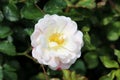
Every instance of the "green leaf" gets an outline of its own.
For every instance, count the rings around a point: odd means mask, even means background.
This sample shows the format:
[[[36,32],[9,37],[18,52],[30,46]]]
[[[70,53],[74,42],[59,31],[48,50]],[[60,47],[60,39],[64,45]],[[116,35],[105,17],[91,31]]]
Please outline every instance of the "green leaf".
[[[3,80],[3,72],[1,64],[0,67],[0,80]]]
[[[90,9],[97,7],[96,6],[95,0],[79,0],[79,2],[75,5],[78,7],[82,7]]]
[[[34,31],[33,28],[26,28],[24,31],[30,36],[33,32]]]
[[[73,8],[74,9],[70,9],[69,13],[63,13],[63,15],[68,16],[73,20],[76,21],[82,21],[85,17],[81,12]]]
[[[38,9],[35,5],[36,4],[28,4],[30,5],[25,5],[21,10],[21,15],[23,18],[30,19],[38,19],[42,17],[43,16],[43,12],[42,14],[41,10]]]
[[[119,68],[119,64],[114,60],[112,60],[107,56],[101,56],[100,59],[106,68]]]
[[[91,38],[89,34],[87,33],[89,32],[85,32],[90,30],[88,29],[87,31],[87,27],[83,27],[82,30],[84,33],[83,40],[84,38],[85,48],[88,50],[95,50],[96,48],[91,42]]]
[[[111,77],[112,80],[114,80],[116,74],[116,70],[112,70],[109,74],[108,72],[108,76]]]
[[[103,25],[107,25],[112,21],[113,17],[105,17],[103,20]]]
[[[3,70],[4,78],[6,80],[17,80],[17,74],[15,72],[11,71]]]
[[[119,68],[116,72],[116,77],[117,79],[115,80],[120,80],[120,70]]]
[[[3,21],[4,16],[3,15],[2,11],[0,11],[0,22]]]
[[[119,36],[119,34],[115,31],[109,31],[107,35],[107,37],[110,41],[114,41],[118,40]]]
[[[44,7],[44,11],[50,14],[61,13],[66,6],[67,6],[65,1],[63,0],[49,0]]]
[[[76,78],[76,74],[74,70],[72,73],[71,71],[71,80],[78,80]]]
[[[84,59],[88,66],[88,68],[92,69],[96,67],[97,67],[98,63],[98,57],[96,53],[92,52],[89,52],[85,54]],[[93,63],[95,64],[92,64]]]
[[[5,38],[10,35],[11,35],[11,29],[9,27],[0,25],[0,38]]]
[[[120,29],[120,21],[115,21],[115,23],[114,21],[112,25],[115,27]]]
[[[81,60],[77,60],[70,68],[70,70],[74,70],[78,73],[83,74],[85,74],[86,70],[86,67],[83,61]]]
[[[32,79],[29,80],[46,80],[45,77],[44,73],[38,73],[38,74],[30,78]]]
[[[12,56],[16,55],[16,53],[15,46],[11,43],[7,41],[3,41],[1,42],[0,43],[0,52],[1,52],[7,55]]]
[[[4,64],[3,67],[5,70],[10,71],[16,71],[16,69],[10,65],[8,64]]]
[[[7,64],[16,70],[17,70],[21,67],[20,66],[19,62],[15,60],[10,60],[12,61],[8,61]]]
[[[71,80],[71,74],[69,70],[62,70],[63,74],[63,79],[66,80]]]
[[[114,53],[117,57],[118,59],[119,64],[120,62],[120,50],[115,49],[114,52]]]
[[[19,11],[18,10],[15,4],[10,4],[6,6],[3,8],[3,10],[5,18],[9,20],[10,21],[18,21],[20,17]]]
[[[104,75],[106,76],[102,76],[99,80],[112,80],[111,77]]]
[[[85,25],[82,29],[83,32],[89,32],[90,31],[90,27],[86,26]]]

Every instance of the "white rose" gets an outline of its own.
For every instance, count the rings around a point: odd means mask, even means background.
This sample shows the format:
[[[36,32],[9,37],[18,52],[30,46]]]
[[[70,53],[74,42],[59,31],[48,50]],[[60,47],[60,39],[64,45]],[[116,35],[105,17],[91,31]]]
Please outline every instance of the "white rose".
[[[33,33],[31,36],[31,44],[33,48],[32,52],[32,56],[41,64],[47,65],[52,69],[54,70],[59,69],[68,69],[76,60],[78,58],[81,56],[81,50],[80,52],[82,45],[83,47],[83,36],[82,32],[77,30],[77,26],[76,22],[72,21],[69,17],[61,16],[59,16],[55,14],[53,15],[45,15],[44,18],[40,19],[36,25]]]

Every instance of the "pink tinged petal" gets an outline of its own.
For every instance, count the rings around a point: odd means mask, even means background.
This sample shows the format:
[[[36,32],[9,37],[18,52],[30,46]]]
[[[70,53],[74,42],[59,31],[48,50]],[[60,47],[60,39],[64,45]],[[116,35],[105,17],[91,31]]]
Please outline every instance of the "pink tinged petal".
[[[56,70],[60,71],[61,69],[61,67],[57,67],[57,69]]]
[[[69,69],[71,65],[72,64],[61,64],[60,68],[63,69]]]

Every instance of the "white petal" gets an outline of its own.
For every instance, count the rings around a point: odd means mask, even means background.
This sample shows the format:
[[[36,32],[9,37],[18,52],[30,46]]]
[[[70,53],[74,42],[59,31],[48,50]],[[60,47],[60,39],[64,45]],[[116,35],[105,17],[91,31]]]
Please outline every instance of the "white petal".
[[[38,45],[40,43],[38,42],[37,41],[37,40],[41,34],[41,33],[39,30],[35,30],[31,36],[30,39],[31,37],[31,45],[34,47]]]
[[[57,51],[56,53],[58,54],[56,54],[58,58],[59,56],[59,61],[63,63],[70,63],[71,59],[77,58],[76,57],[76,53],[74,53],[66,49],[62,48],[58,50]]]
[[[75,40],[69,39],[68,39],[63,47],[66,49],[67,49],[72,52],[76,52],[78,50],[77,45],[74,41]]]
[[[71,65],[72,64],[61,64],[60,68],[61,66],[61,69],[69,69]]]
[[[80,50],[82,46],[83,47],[84,42],[83,44],[83,35],[81,31],[77,31],[75,35],[74,34],[74,39],[77,44],[79,44],[79,45]]]
[[[42,58],[41,54],[42,54],[41,46],[37,46],[39,47],[33,48],[32,52],[32,56],[36,59],[37,59],[38,62],[42,64],[43,63],[42,60],[41,56]]]
[[[44,18],[40,19],[36,25],[35,26],[35,30],[31,36],[31,45],[33,46],[32,55],[40,64],[48,65],[51,69],[55,70],[60,67],[62,69],[68,69],[76,60],[78,58],[81,56],[81,52],[80,50],[83,45],[83,39],[82,41],[83,34],[79,31],[77,31],[77,26],[76,22],[72,21],[69,17],[61,16],[59,16],[55,14],[56,15],[45,15]],[[55,33],[59,33],[62,34],[62,38],[65,40],[64,44],[59,46],[60,45],[56,43],[58,42],[54,42],[50,43],[49,40],[50,36]],[[57,49],[51,47],[58,46]]]
[[[65,27],[62,32],[63,32],[63,33],[66,37],[70,37],[74,35],[74,34],[77,30],[77,26],[76,22],[75,22],[71,20],[72,21],[69,21]]]
[[[53,59],[52,57],[48,64],[49,66],[53,67],[57,67],[59,63],[58,62],[55,58],[54,56]]]

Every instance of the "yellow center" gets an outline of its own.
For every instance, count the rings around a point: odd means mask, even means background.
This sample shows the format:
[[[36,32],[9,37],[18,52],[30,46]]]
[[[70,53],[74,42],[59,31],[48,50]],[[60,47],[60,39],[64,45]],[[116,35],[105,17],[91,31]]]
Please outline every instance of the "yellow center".
[[[57,44],[57,45],[53,47],[57,47],[63,44],[64,43],[64,39],[62,34],[58,33],[56,33],[52,34],[49,38],[49,41]]]

